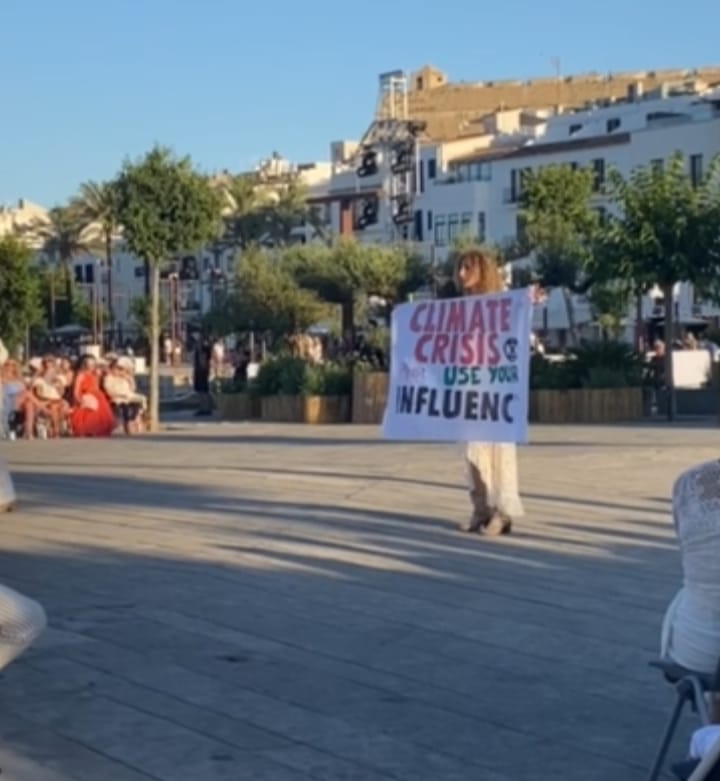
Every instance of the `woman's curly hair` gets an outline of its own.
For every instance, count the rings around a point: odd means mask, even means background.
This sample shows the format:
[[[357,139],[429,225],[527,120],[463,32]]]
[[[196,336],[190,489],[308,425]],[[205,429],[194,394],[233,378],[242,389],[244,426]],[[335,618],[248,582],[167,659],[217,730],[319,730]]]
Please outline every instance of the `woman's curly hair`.
[[[479,283],[476,290],[468,291],[478,295],[502,292],[506,287],[502,272],[494,257],[487,251],[475,248],[470,248],[460,253],[457,260],[455,273],[458,290],[463,293],[459,278],[459,270],[464,262],[470,261],[477,267],[479,274]]]

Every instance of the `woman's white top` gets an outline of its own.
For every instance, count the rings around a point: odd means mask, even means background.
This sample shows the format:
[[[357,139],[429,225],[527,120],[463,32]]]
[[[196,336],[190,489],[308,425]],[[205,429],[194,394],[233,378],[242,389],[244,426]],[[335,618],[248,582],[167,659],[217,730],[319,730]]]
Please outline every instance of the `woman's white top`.
[[[669,607],[665,617],[662,636],[662,651],[664,656],[692,670],[703,672],[714,672],[720,659],[720,461],[710,461],[689,469],[678,478],[673,488],[672,501],[674,522],[682,556],[683,586]]]

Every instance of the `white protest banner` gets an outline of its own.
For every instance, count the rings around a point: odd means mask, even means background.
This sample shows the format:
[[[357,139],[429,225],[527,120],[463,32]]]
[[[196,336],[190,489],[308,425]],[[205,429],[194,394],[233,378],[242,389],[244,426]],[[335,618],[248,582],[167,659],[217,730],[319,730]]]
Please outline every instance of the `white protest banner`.
[[[383,425],[384,436],[391,439],[436,441],[527,442],[527,432],[531,314],[531,296],[526,288],[497,294],[407,303],[395,308],[392,315],[392,348],[388,396]]]

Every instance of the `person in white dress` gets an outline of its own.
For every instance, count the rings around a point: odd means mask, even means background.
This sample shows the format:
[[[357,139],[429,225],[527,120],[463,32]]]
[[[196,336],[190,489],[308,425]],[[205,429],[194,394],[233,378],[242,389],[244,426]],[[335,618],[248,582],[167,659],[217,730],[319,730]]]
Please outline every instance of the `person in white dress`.
[[[510,533],[513,519],[523,515],[524,511],[519,493],[516,445],[512,443],[494,443],[470,442],[466,449],[466,465],[468,474],[472,511],[468,521],[460,525],[463,531],[474,532],[489,536],[496,536]],[[473,249],[463,252],[459,257],[456,271],[459,287],[464,295],[479,295],[497,293],[504,290],[505,286],[500,269],[492,256],[480,250]]]

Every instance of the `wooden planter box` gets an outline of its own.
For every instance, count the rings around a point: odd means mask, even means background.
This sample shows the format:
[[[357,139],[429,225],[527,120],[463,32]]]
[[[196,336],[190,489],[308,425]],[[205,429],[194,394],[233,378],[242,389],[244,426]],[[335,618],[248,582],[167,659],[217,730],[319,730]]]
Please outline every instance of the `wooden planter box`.
[[[644,419],[642,388],[547,390],[532,391],[530,395],[529,412],[530,421],[536,423],[607,423],[631,421]],[[383,372],[356,372],[353,378],[352,422],[360,424],[381,424],[383,417],[387,398],[389,375]]]
[[[242,421],[256,419],[260,416],[259,400],[245,393],[239,393],[235,394],[212,394],[212,398],[220,419],[226,421]]]
[[[350,396],[311,396],[307,397],[299,396],[278,395],[274,396],[261,397],[260,417],[263,422],[282,422],[316,424],[330,424],[347,423],[350,419]]]
[[[352,412],[352,422],[359,424],[381,424],[383,417],[387,398],[389,379],[388,373],[382,372],[355,372],[353,377]]]
[[[570,423],[582,424],[623,422],[640,420],[644,417],[643,402],[643,393],[641,388],[618,388],[610,389],[537,390],[530,393],[529,414],[530,421],[534,423]]]

